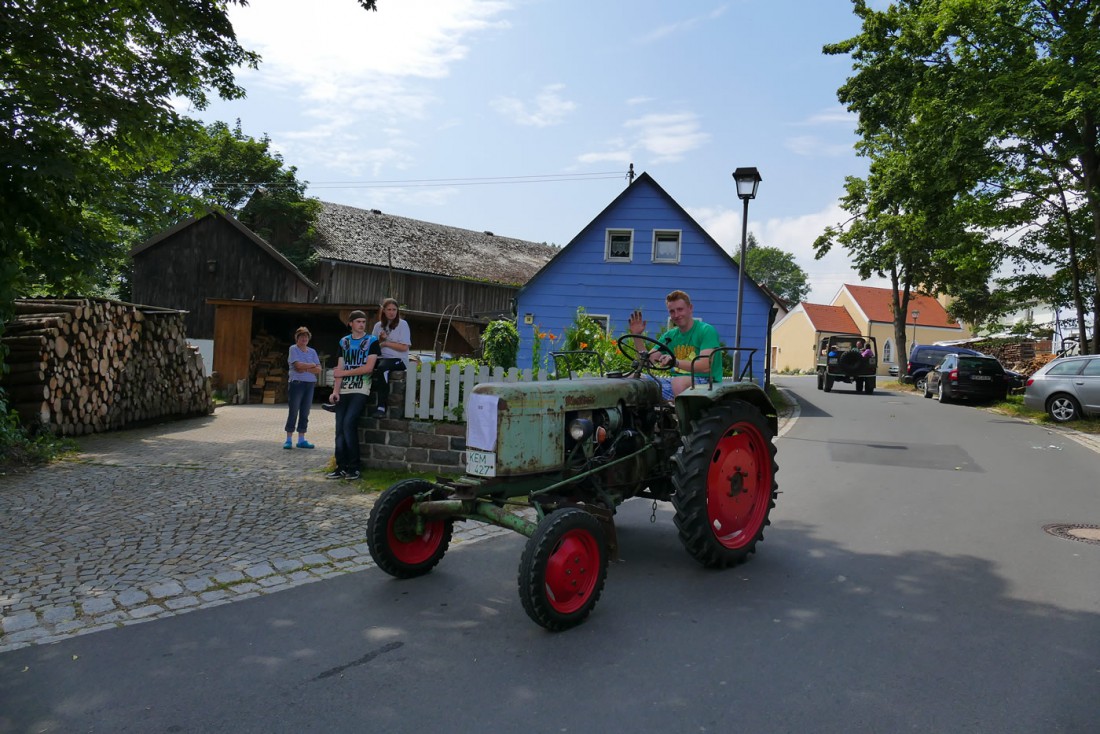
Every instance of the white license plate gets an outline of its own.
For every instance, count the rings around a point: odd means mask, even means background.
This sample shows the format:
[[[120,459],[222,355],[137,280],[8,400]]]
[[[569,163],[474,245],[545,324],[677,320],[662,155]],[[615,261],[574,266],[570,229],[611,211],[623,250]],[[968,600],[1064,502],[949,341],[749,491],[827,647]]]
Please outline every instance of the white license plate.
[[[970,378],[975,381],[989,381],[992,379],[991,376],[979,375],[974,375]]]
[[[496,476],[495,464],[496,456],[495,452],[489,452],[467,449],[467,456],[466,473],[477,476],[494,477]]]

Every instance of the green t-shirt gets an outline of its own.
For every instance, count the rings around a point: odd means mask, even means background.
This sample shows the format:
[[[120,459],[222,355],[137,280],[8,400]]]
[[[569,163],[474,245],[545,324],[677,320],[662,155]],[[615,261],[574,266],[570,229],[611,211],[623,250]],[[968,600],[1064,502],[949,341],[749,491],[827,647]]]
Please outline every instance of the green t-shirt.
[[[685,360],[689,362],[697,356],[702,350],[720,348],[720,343],[718,334],[715,328],[699,319],[694,319],[694,325],[684,334],[678,327],[674,327],[666,332],[660,337],[660,341],[671,349],[678,360]],[[711,360],[711,373],[715,381],[720,381],[722,377],[722,361],[720,353]],[[688,372],[674,369],[671,374],[675,376],[689,374]],[[697,376],[705,376],[704,372],[697,372]]]

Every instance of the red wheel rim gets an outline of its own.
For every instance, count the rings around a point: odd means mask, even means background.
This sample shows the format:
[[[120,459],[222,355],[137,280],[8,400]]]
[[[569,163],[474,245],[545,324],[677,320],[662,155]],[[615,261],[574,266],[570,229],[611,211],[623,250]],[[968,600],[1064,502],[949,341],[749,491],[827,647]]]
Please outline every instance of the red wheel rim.
[[[708,517],[712,532],[720,544],[729,549],[738,549],[753,542],[766,515],[770,500],[772,482],[770,457],[764,436],[752,423],[739,422],[732,425],[718,441],[713,454],[707,478],[707,499]]]
[[[444,521],[424,519],[411,511],[414,497],[408,497],[397,505],[387,527],[387,537],[390,550],[395,558],[402,563],[413,565],[427,561],[438,549],[444,537]]]
[[[577,529],[566,533],[551,553],[548,559],[545,575],[545,588],[548,601],[555,611],[562,614],[572,613],[582,608],[596,585],[599,565],[599,547],[595,539],[589,531]]]

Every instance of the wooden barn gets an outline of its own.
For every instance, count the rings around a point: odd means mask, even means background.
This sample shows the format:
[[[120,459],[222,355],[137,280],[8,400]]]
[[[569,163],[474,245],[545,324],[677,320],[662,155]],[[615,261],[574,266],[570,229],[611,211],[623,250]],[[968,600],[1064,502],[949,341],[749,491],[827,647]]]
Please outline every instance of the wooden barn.
[[[186,220],[148,240],[130,252],[133,263],[132,299],[137,302],[185,311],[184,322],[189,338],[212,339],[215,331],[215,307],[205,301],[209,298],[235,298],[252,300],[306,303],[314,301],[318,287],[278,251],[234,218],[214,211],[203,216]]]
[[[186,324],[191,339],[212,341],[212,365],[221,383],[254,377],[257,363],[273,359],[272,354],[256,355],[262,345],[277,344],[273,353],[288,348],[297,326],[308,326],[314,335],[312,344],[320,353],[333,352],[336,340],[346,332],[346,315],[353,309],[364,309],[373,320],[383,297],[397,298],[413,335],[413,351],[472,355],[480,348],[480,334],[491,319],[513,315],[518,288],[552,257],[556,249],[550,246],[325,202],[315,224],[317,265],[307,276],[270,245],[234,218],[216,212],[183,222],[133,249],[135,300],[187,311]]]

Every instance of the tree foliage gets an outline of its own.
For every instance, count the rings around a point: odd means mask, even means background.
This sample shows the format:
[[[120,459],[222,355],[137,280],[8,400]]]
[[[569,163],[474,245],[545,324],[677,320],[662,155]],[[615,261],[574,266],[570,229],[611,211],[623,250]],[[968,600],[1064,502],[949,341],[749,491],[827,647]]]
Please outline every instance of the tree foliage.
[[[509,369],[516,366],[518,355],[520,337],[515,322],[507,320],[498,320],[490,322],[482,336],[484,358],[490,366],[497,366]]]
[[[775,247],[759,245],[750,233],[747,244],[745,258],[746,274],[757,283],[766,287],[792,305],[803,301],[811,290],[806,273],[795,261],[794,255]]]
[[[880,11],[871,10],[866,0],[852,0],[862,24],[860,35],[825,48],[826,53],[852,55],[855,73],[838,92],[842,101],[859,114],[860,152],[872,159],[871,171],[865,184],[867,208],[858,215],[874,217],[883,210],[918,223],[934,256],[929,269],[903,279],[933,290],[977,293],[977,279],[985,276],[1007,255],[1021,271],[1037,262],[1065,270],[1076,285],[1078,311],[1091,290],[1095,315],[1100,256],[1100,94],[1100,5],[1081,0],[901,0]],[[1021,228],[1046,229],[1023,247],[1015,247],[1007,236]],[[1071,223],[1082,212],[1086,226],[1066,225],[1060,241],[1048,224],[1059,218]],[[1086,248],[1090,253],[1091,289],[1083,284],[1085,260],[1076,256]],[[982,234],[1001,240],[994,248],[977,241]],[[839,240],[839,227],[822,239],[822,245]],[[879,235],[893,239],[897,232],[884,230]]]
[[[13,296],[28,292],[86,292],[94,286],[103,262],[111,260],[128,223],[122,214],[133,202],[134,190],[126,182],[149,161],[163,158],[163,143],[179,128],[180,118],[168,100],[178,96],[203,109],[209,89],[228,99],[244,94],[232,78],[235,67],[256,65],[258,57],[239,46],[226,13],[227,2],[140,2],[128,0],[107,4],[68,0],[0,0],[0,143],[0,196],[6,204],[0,211],[0,262],[6,263],[0,277],[0,322],[9,314]]]

